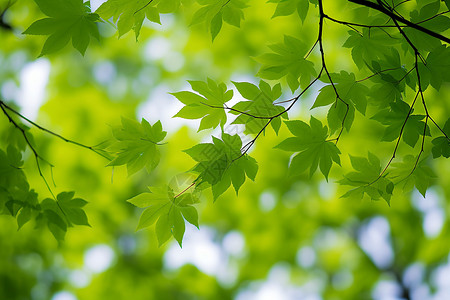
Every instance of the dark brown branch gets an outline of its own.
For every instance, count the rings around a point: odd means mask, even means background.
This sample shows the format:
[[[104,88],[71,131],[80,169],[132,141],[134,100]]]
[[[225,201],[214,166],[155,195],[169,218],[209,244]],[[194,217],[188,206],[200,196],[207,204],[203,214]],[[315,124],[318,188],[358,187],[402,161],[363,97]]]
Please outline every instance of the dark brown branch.
[[[97,150],[93,147],[85,145],[80,143],[66,138],[43,127],[24,116],[14,109],[6,104],[4,101],[0,100],[0,106],[4,107],[32,125],[39,129],[64,141],[92,151],[97,154],[109,160],[111,159],[105,155]]]
[[[368,184],[369,187],[371,185],[380,179],[386,171],[392,162],[396,155],[399,145],[402,135],[403,137],[403,132],[407,122],[412,113],[415,103],[419,95],[419,92],[417,92],[413,102],[411,105],[407,115],[404,122],[403,122],[395,147],[392,155],[385,167],[380,174],[375,180]]]
[[[350,2],[368,7],[376,10],[383,13],[388,16],[392,19],[402,23],[412,28],[420,31],[431,36],[440,40],[447,43],[450,43],[450,38],[444,36],[440,34],[426,28],[410,21],[398,15],[387,9],[383,6],[376,3],[365,0],[347,0]]]
[[[45,177],[42,172],[42,170],[40,164],[40,160],[42,160],[47,163],[50,167],[54,167],[51,164],[40,156],[37,151],[32,144],[27,135],[25,131],[9,114],[6,110],[7,106],[3,103],[5,102],[0,101],[0,107],[6,117],[11,124],[20,131],[26,143],[31,150],[35,158],[37,168],[40,176],[43,180],[47,188],[54,199],[56,199]]]

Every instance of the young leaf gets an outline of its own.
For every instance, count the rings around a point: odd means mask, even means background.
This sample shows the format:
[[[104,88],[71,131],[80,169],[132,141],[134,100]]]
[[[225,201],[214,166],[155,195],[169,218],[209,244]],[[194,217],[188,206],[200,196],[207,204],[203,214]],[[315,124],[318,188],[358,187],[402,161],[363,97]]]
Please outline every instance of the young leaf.
[[[328,135],[328,131],[327,126],[323,127],[320,121],[311,116],[310,125],[298,120],[292,121],[286,121],[285,123],[290,131],[295,136],[286,139],[275,147],[282,150],[296,152],[300,152],[294,156],[289,167],[289,173],[292,175],[298,175],[310,168],[310,176],[312,176],[318,167],[327,180],[333,161],[339,165],[340,165],[340,160],[339,156],[340,152],[334,142],[327,141]]]
[[[244,20],[244,15],[242,10],[247,7],[246,0],[218,0],[220,1],[212,0],[206,0],[199,3],[203,5],[194,15],[191,22],[191,25],[200,24],[198,23],[206,22],[210,32],[213,41],[220,31],[221,30],[223,21],[233,26],[240,27],[241,20]]]
[[[224,108],[225,104],[233,98],[233,90],[227,90],[226,84],[222,83],[218,84],[208,78],[207,82],[197,81],[189,81],[193,90],[197,92],[196,93],[185,91],[174,93],[172,93],[177,99],[185,105],[174,117],[178,117],[188,119],[202,119],[198,130],[200,131],[206,129],[215,128],[220,124],[222,129],[226,122],[227,118]]]
[[[184,151],[199,163],[193,169],[193,171],[199,173],[199,184],[205,182],[211,184],[214,198],[216,199],[232,185],[237,193],[247,177],[254,181],[258,169],[258,165],[254,159],[247,155],[241,155],[242,142],[238,135],[233,136],[223,133],[222,140],[213,137],[213,143],[207,143],[199,144]]]
[[[382,124],[387,126],[381,141],[392,141],[399,137],[400,132],[403,126],[403,133],[402,138],[405,143],[412,147],[414,147],[420,136],[424,134],[424,128],[426,135],[430,135],[429,127],[425,128],[425,122],[421,121],[426,117],[423,115],[408,115],[410,108],[408,104],[402,101],[391,102],[389,109],[385,109],[380,111],[371,118],[376,120]]]
[[[433,144],[432,150],[433,158],[437,158],[441,156],[448,158],[450,157],[450,118],[449,118],[442,129],[446,136],[444,135],[436,138],[432,140],[432,144]]]
[[[383,176],[380,177],[381,169],[380,162],[377,156],[369,152],[368,154],[368,158],[360,157],[350,156],[351,163],[356,172],[352,172],[345,174],[343,179],[338,182],[342,185],[347,185],[356,187],[343,195],[342,197],[346,197],[356,199],[362,199],[366,193],[372,200],[378,200],[382,197],[390,206],[390,201],[393,191],[394,185],[392,181]]]
[[[309,49],[302,41],[293,37],[285,35],[284,38],[284,43],[276,44],[269,46],[273,53],[266,53],[256,59],[263,64],[257,75],[263,79],[277,80],[285,76],[292,93],[300,86],[303,88],[307,87],[311,81],[312,77],[316,76],[316,71],[312,62],[305,59],[304,58]]]
[[[436,90],[440,90],[442,83],[450,82],[450,48],[443,45],[441,45],[429,53],[426,60],[426,69],[429,70],[430,76],[430,82],[431,86],[435,88]]]
[[[184,219],[198,228],[198,214],[196,210],[192,205],[198,203],[198,198],[192,193],[184,193],[180,195],[175,195],[172,189],[167,186],[164,187],[154,187],[150,188],[150,193],[143,193],[132,198],[127,201],[138,207],[146,207],[140,218],[137,230],[151,226],[156,222],[155,229],[159,245],[163,244],[173,235],[181,247],[185,228]]]
[[[233,82],[241,95],[249,101],[241,101],[234,105],[231,113],[238,114],[238,117],[234,120],[232,124],[245,124],[246,128],[245,133],[258,133],[268,122],[269,118],[280,114],[280,116],[272,120],[271,125],[275,132],[277,133],[281,125],[281,117],[287,118],[287,114],[281,114],[284,110],[282,106],[273,104],[273,102],[281,96],[281,84],[276,84],[272,89],[266,81],[260,80],[259,87],[247,82]]]
[[[23,34],[36,35],[49,35],[46,41],[41,52],[40,56],[50,54],[60,50],[72,39],[72,43],[74,48],[84,55],[90,41],[91,36],[99,40],[99,32],[96,22],[100,21],[98,15],[90,12],[89,3],[83,3],[83,1],[75,0],[60,1],[58,0],[35,0],[42,12],[50,18],[40,19],[31,24],[28,29],[23,32]]]
[[[159,120],[152,127],[144,118],[140,123],[134,120],[122,118],[122,128],[114,129],[113,134],[117,141],[108,149],[117,153],[115,158],[107,166],[117,166],[126,164],[127,166],[128,175],[131,175],[143,168],[146,167],[149,172],[157,166],[160,160],[160,153],[158,149],[159,143],[163,140],[166,135],[166,132],[162,130],[162,126]]]
[[[117,23],[117,27],[119,34],[119,38],[131,30],[135,32],[136,39],[139,37],[141,28],[144,20],[146,18],[152,22],[160,24],[160,13],[170,13],[176,11],[180,5],[180,0],[148,1],[149,0],[108,0],[99,7],[96,12],[102,19],[107,20],[113,17],[113,21]]]
[[[79,198],[73,198],[75,192],[63,192],[57,195],[57,203],[63,214],[66,218],[68,225],[71,226],[72,224],[79,225],[83,225],[90,226],[87,218],[86,214],[82,208],[87,204],[87,201]]]
[[[303,23],[306,18],[309,6],[309,0],[273,0],[268,2],[278,3],[275,11],[272,17],[273,18],[280,16],[287,16],[293,14],[296,10]]]
[[[436,177],[435,173],[434,173],[430,167],[425,164],[425,159],[421,160],[416,164],[417,158],[411,155],[408,155],[403,158],[403,162],[395,163],[391,164],[393,168],[390,174],[390,178],[399,180],[398,184],[403,186],[403,191],[408,192],[415,186],[420,193],[425,197],[426,191],[432,183]]]
[[[327,85],[321,89],[319,94],[314,104],[310,109],[317,107],[324,106],[337,102],[336,95],[334,88],[336,89],[340,97],[347,103],[352,103],[357,110],[362,114],[365,115],[367,104],[367,99],[366,97],[370,89],[358,81],[356,81],[354,73],[347,73],[346,71],[342,71],[338,74],[330,74],[333,81],[334,87],[330,85]],[[327,82],[329,80],[324,80]]]
[[[389,53],[390,47],[398,43],[396,39],[386,37],[386,32],[378,28],[374,28],[370,30],[367,28],[362,28],[362,34],[353,30],[349,31],[349,37],[344,44],[343,47],[350,48],[352,49],[351,53],[354,62],[360,69],[364,67],[366,62],[370,62],[376,60],[380,60],[384,58],[385,53]]]

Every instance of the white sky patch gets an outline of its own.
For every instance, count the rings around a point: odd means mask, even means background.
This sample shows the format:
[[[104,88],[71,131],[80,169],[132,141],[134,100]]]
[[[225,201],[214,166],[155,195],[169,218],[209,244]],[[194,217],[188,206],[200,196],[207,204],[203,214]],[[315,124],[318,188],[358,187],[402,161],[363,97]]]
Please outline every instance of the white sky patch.
[[[296,286],[290,282],[291,272],[289,265],[285,263],[278,263],[271,268],[266,280],[262,281],[256,281],[252,282],[247,286],[239,291],[235,298],[237,300],[295,300],[299,299],[306,300],[321,300],[322,298],[320,294],[323,288],[323,283],[321,278],[314,278],[302,286]]]
[[[91,11],[96,11],[100,6],[102,4],[108,0],[90,0],[91,7]]]
[[[427,190],[426,197],[424,198],[418,191],[414,191],[414,192],[411,199],[412,201],[413,206],[418,210],[424,213],[425,213],[431,209],[438,207],[439,207],[439,196],[437,192],[434,188],[431,188]]]
[[[153,124],[159,120],[161,120],[164,130],[170,132],[175,132],[183,126],[187,126],[195,130],[198,128],[199,120],[188,120],[181,118],[172,118],[184,105],[173,96],[174,95],[169,94],[170,88],[166,85],[162,84],[157,86],[152,92],[146,101],[139,105],[137,112],[138,117],[138,121],[143,117],[152,124]],[[188,86],[179,90],[189,90]]]
[[[239,258],[245,256],[246,252],[245,251],[245,240],[243,235],[238,231],[231,231],[225,235],[222,241],[222,246],[225,252],[230,255]]]
[[[88,272],[81,270],[72,270],[69,276],[69,281],[72,285],[73,286],[77,288],[83,288],[89,285],[91,281],[91,276]]]
[[[392,263],[394,258],[394,253],[391,245],[390,234],[390,229],[388,221],[384,217],[378,216],[370,219],[367,223],[363,225],[358,235],[358,242],[361,247],[378,267],[382,269],[389,267]]]
[[[431,274],[431,281],[433,285],[437,288],[437,295],[447,295],[447,298],[441,297],[435,297],[435,299],[448,299],[448,295],[450,295],[450,261],[449,263],[437,267]]]
[[[444,211],[440,208],[434,208],[436,209],[429,210],[424,216],[423,223],[423,227],[425,235],[429,238],[434,238],[438,236],[441,232],[442,229],[445,222],[445,216]]]
[[[167,38],[161,36],[157,36],[153,38],[152,38],[147,42],[143,48],[143,56],[146,60],[151,61],[158,60],[164,58],[171,49],[172,48],[170,42]]]
[[[173,241],[169,249],[165,252],[163,260],[164,262],[164,267],[170,270],[175,270],[186,264],[191,264],[195,266],[203,272],[209,275],[217,276],[223,266],[224,266],[225,258],[218,244],[213,241],[215,235],[213,230],[203,226],[201,230],[190,230],[189,235],[185,235],[183,242],[183,248],[181,249],[177,243]],[[187,229],[192,226],[187,225]]]
[[[43,103],[46,96],[46,88],[49,78],[51,65],[48,59],[40,58],[39,59],[26,65],[22,70],[20,74],[20,89],[18,95],[18,103],[21,107],[21,113],[28,118],[32,120],[36,120],[40,108]]]
[[[84,263],[86,270],[87,270],[93,273],[100,273],[108,269],[112,264],[115,257],[115,254],[111,247],[107,245],[101,244],[103,245],[97,245],[87,250],[84,255]]]
[[[6,80],[1,86],[1,93],[6,100],[12,100],[16,98],[20,90],[15,81],[13,80]]]
[[[333,228],[325,227],[321,227],[319,231],[315,236],[313,241],[314,245],[317,249],[332,249],[338,245],[341,241],[340,238],[341,238],[338,234]]]
[[[394,281],[390,280],[381,280],[379,281],[378,281],[375,287],[372,292],[372,295],[373,299],[378,300],[399,300],[402,292],[402,290],[398,283]]]
[[[428,285],[426,284],[420,284],[422,285],[415,286],[411,291],[411,299],[414,300],[421,300],[432,299],[430,295],[430,289]]]
[[[73,294],[67,291],[61,291],[56,293],[55,293],[51,300],[77,300],[78,298]]]
[[[179,52],[173,51],[167,54],[163,59],[163,66],[167,71],[171,72],[175,72],[179,70],[183,67],[185,63],[185,59],[183,55]]]
[[[348,288],[352,285],[353,281],[353,275],[351,271],[347,269],[343,269],[336,273],[332,276],[332,286],[337,290],[344,290]]]
[[[403,273],[403,284],[408,287],[411,288],[418,286],[423,282],[425,274],[425,268],[423,264],[421,263],[415,263],[408,266]]]
[[[304,268],[309,268],[313,266],[315,264],[316,260],[316,254],[313,248],[309,246],[304,246],[297,251],[296,257],[296,261],[298,265]]]
[[[225,236],[221,246],[215,240],[215,232],[210,228],[203,226],[200,231],[191,225],[187,224],[187,228],[191,228],[189,235],[186,235],[183,241],[183,246],[182,250],[174,240],[169,248],[165,253],[163,258],[164,268],[170,271],[175,271],[183,266],[187,264],[192,264],[202,272],[212,276],[216,277],[220,284],[225,287],[230,287],[234,285],[238,276],[239,268],[237,261],[233,258],[240,258],[245,252],[245,242],[242,235],[238,232],[232,231]]]
[[[319,184],[319,194],[322,199],[327,200],[331,200],[336,194],[336,184],[333,182],[328,182],[325,180],[321,180]]]
[[[437,236],[441,233],[443,226],[446,220],[445,212],[442,207],[442,202],[437,192],[434,188],[430,188],[427,192],[425,198],[417,191],[414,192],[412,196],[412,203],[415,208],[423,214],[423,222],[422,224],[425,235],[429,238],[433,238]]]
[[[93,70],[93,74],[95,79],[99,82],[103,84],[107,84],[110,83],[116,78],[117,72],[115,65],[109,61],[103,61],[95,64]]]
[[[259,207],[261,211],[266,212],[270,211],[275,207],[276,203],[276,197],[272,192],[266,191],[261,194],[260,193],[259,202]]]

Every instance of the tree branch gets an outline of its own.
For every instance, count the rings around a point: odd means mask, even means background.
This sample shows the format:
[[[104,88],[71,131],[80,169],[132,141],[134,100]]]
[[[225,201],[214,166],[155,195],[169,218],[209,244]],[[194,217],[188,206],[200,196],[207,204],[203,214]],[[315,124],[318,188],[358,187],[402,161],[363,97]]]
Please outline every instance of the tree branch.
[[[395,14],[391,11],[390,11],[383,6],[366,0],[347,0],[350,2],[368,7],[379,11],[392,18],[392,19],[402,23],[410,27],[429,35],[442,41],[450,44],[450,38],[444,36],[440,34],[419,25],[408,20],[407,20],[400,16]]]
[[[111,160],[110,158],[93,147],[85,145],[75,141],[71,140],[68,139],[62,136],[43,127],[24,116],[14,109],[6,104],[4,101],[0,100],[0,106],[3,107],[17,115],[19,117],[31,124],[37,128],[64,141],[78,146],[84,148],[88,149],[101,156],[109,160]],[[4,112],[6,114],[5,110],[3,109]]]

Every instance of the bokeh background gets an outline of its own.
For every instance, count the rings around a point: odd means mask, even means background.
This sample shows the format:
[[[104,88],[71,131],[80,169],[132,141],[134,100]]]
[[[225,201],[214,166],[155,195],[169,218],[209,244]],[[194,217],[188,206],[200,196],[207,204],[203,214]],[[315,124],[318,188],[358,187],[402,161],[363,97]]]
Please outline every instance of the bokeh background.
[[[159,249],[153,228],[135,232],[141,211],[125,201],[155,185],[166,183],[193,167],[195,163],[182,151],[221,132],[195,132],[199,122],[171,118],[182,106],[168,93],[190,89],[186,80],[205,80],[207,76],[230,85],[230,80],[257,82],[258,63],[254,58],[268,50],[267,45],[280,42],[286,34],[314,42],[317,30],[317,12],[313,6],[303,26],[296,16],[271,18],[276,4],[251,1],[240,29],[225,25],[213,44],[204,24],[189,26],[193,14],[198,7],[193,1],[187,0],[179,13],[161,16],[162,25],[145,22],[138,43],[131,32],[118,40],[116,30],[108,23],[100,23],[101,43],[93,40],[84,58],[70,46],[55,55],[37,58],[45,38],[20,34],[35,20],[43,16],[33,1],[20,0],[3,16],[14,31],[0,30],[0,94],[2,99],[16,104],[25,116],[64,136],[88,145],[95,145],[111,137],[111,127],[119,125],[121,116],[139,119],[143,117],[152,123],[160,120],[168,133],[167,145],[161,147],[163,161],[151,175],[142,171],[128,178],[125,168],[109,168],[105,160],[91,152],[63,142],[32,128],[39,153],[54,165],[55,192],[74,190],[78,196],[89,201],[86,210],[92,228],[79,226],[69,229],[64,243],[58,243],[47,229],[36,230],[32,221],[19,230],[15,218],[0,215],[0,299],[66,300],[113,299],[231,299],[241,300],[292,299],[450,299],[450,179],[450,163],[442,158],[434,161],[438,176],[424,198],[419,192],[393,194],[390,207],[384,202],[354,202],[339,197],[347,191],[335,183],[343,171],[334,167],[328,183],[321,175],[287,178],[288,154],[272,148],[289,134],[284,128],[277,137],[271,132],[260,138],[251,153],[260,164],[256,182],[247,181],[237,196],[231,189],[213,204],[209,191],[204,192],[198,208],[200,213],[200,229],[187,225],[182,250],[173,239]],[[342,137],[341,148],[344,171],[349,166],[348,154],[366,156],[368,150],[375,149],[387,160],[392,150],[391,143],[380,144],[370,136],[379,136],[382,130],[376,122],[358,116],[353,129]],[[350,50],[341,48],[348,30],[329,23],[325,33],[329,69],[358,72],[351,61]],[[37,172],[32,153],[27,152],[25,168],[28,179],[41,198],[50,196]],[[450,86],[443,86],[440,93],[429,91],[427,98],[441,99],[433,109],[439,120],[450,114],[450,101],[442,96],[450,90]],[[310,109],[320,84],[292,111],[291,118],[309,119]],[[2,114],[0,118],[1,148],[5,143],[8,121]],[[351,15],[332,1],[326,1],[330,10],[345,16]],[[240,127],[227,126],[229,132],[240,132]],[[103,1],[90,1],[93,9]],[[313,115],[324,117],[318,109]],[[292,96],[286,87],[285,98]],[[50,168],[43,170],[49,176]],[[8,2],[1,0],[0,7]]]

